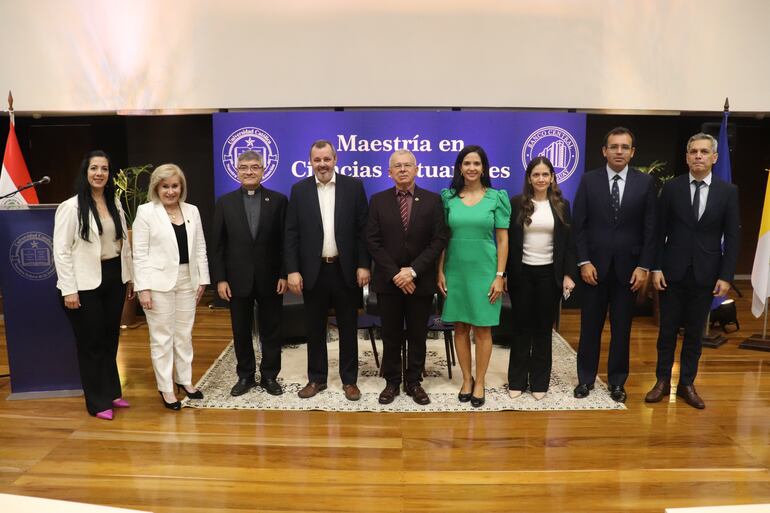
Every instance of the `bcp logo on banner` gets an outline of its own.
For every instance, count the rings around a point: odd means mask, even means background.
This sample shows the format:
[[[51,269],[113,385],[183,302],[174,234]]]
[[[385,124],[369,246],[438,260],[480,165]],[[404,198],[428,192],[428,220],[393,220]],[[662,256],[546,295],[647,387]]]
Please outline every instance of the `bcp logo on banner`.
[[[522,148],[522,164],[524,169],[533,158],[540,156],[548,158],[553,165],[556,173],[557,183],[562,183],[572,175],[578,166],[579,158],[579,147],[574,137],[565,129],[555,126],[546,126],[533,131],[527,138]]]
[[[234,181],[238,182],[237,173],[237,162],[238,156],[247,151],[254,151],[262,156],[264,168],[262,182],[267,182],[277,169],[279,160],[279,152],[277,144],[271,135],[262,129],[255,127],[243,127],[234,131],[228,136],[222,149],[222,163],[227,173]]]

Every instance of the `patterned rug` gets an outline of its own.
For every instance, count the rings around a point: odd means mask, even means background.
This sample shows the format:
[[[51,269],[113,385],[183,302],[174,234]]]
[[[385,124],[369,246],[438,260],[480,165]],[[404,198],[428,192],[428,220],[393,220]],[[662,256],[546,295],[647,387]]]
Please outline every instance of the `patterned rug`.
[[[338,371],[338,347],[336,331],[330,331],[328,350],[329,371],[328,388],[311,399],[300,399],[296,394],[307,382],[306,366],[307,358],[306,345],[284,346],[282,354],[282,369],[278,380],[285,390],[283,395],[274,397],[258,387],[239,397],[230,396],[229,391],[237,380],[235,372],[236,362],[232,341],[196,385],[204,392],[204,400],[183,400],[183,406],[200,408],[279,410],[293,410],[407,412],[501,411],[506,410],[531,411],[568,410],[626,410],[625,405],[615,402],[609,397],[606,385],[597,378],[595,390],[586,399],[575,399],[572,394],[576,381],[576,354],[565,340],[557,333],[553,332],[553,367],[548,395],[538,402],[528,392],[514,400],[508,396],[507,385],[508,348],[494,346],[487,376],[486,402],[481,408],[472,408],[469,403],[459,403],[457,396],[462,380],[459,365],[454,366],[451,381],[447,375],[447,360],[443,339],[427,341],[426,375],[422,385],[432,400],[428,406],[420,406],[402,392],[391,405],[379,405],[378,396],[385,384],[376,367],[370,341],[364,337],[359,338],[359,387],[363,396],[355,403],[344,398]],[[382,354],[382,340],[376,341],[380,358]]]

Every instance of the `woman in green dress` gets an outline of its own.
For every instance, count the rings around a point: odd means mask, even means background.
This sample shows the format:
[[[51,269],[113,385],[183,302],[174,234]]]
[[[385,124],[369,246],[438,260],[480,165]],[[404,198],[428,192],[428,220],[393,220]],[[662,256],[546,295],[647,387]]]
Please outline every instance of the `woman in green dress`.
[[[456,350],[463,376],[463,383],[457,398],[462,402],[470,402],[475,407],[483,406],[485,398],[485,377],[492,349],[491,327],[499,324],[502,296],[505,290],[505,272],[508,249],[508,231],[511,209],[507,191],[493,189],[489,175],[489,162],[486,154],[480,146],[463,147],[456,160],[453,179],[449,189],[441,190],[448,225],[452,232],[448,246],[439,261],[438,288],[446,298],[441,319],[455,324],[455,338]],[[474,334],[475,347],[476,375],[474,380],[471,366],[472,362],[470,339],[471,329]]]

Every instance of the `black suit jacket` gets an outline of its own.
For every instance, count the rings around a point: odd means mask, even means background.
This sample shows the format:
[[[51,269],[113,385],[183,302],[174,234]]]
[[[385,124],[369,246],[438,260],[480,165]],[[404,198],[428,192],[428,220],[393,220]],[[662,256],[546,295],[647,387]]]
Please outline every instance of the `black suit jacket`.
[[[564,275],[569,275],[574,281],[577,266],[571,232],[571,219],[569,202],[565,200],[566,206],[565,217],[566,225],[561,221],[551,205],[554,222],[553,245],[553,255],[554,277],[557,288],[562,289]],[[511,197],[512,211],[509,232],[509,249],[507,267],[509,279],[515,281],[522,270],[523,245],[524,231],[522,224],[518,221],[521,209],[522,195]]]
[[[739,247],[739,213],[738,190],[735,185],[725,182],[713,175],[704,212],[697,222],[693,211],[688,173],[672,179],[664,185],[659,202],[658,252],[656,269],[663,271],[666,280],[678,281],[684,278],[687,269],[691,264],[697,284],[712,288],[718,279],[732,281],[736,266]]]
[[[376,194],[371,198],[366,233],[367,246],[375,264],[371,286],[375,293],[403,293],[391,280],[403,267],[412,267],[417,275],[414,295],[433,295],[436,291],[437,262],[441,252],[448,245],[449,231],[444,218],[443,203],[439,195],[415,186],[411,212],[407,232],[403,230],[398,200],[395,187]]]
[[[288,200],[283,194],[261,187],[261,206],[258,230],[256,238],[252,238],[243,201],[243,194],[241,188],[219,197],[215,207],[212,241],[209,260],[213,283],[228,281],[233,296],[244,297],[249,296],[255,283],[259,294],[274,294],[278,279],[286,274],[282,271],[284,226]]]
[[[576,244],[577,263],[589,261],[596,267],[599,281],[604,279],[612,262],[619,282],[628,282],[635,267],[641,267],[651,270],[654,264],[656,243],[655,232],[656,193],[652,177],[633,168],[629,168],[620,207],[618,224],[613,223],[610,202],[610,186],[607,175],[606,166],[584,173],[574,200],[573,211],[573,231]]]
[[[294,183],[291,191],[287,214],[284,247],[285,268],[287,273],[298,272],[302,273],[304,289],[313,289],[320,270],[324,235],[315,175]],[[334,232],[341,267],[346,286],[356,287],[356,268],[369,268],[370,262],[364,234],[367,218],[368,205],[362,182],[359,179],[337,174],[335,188]]]

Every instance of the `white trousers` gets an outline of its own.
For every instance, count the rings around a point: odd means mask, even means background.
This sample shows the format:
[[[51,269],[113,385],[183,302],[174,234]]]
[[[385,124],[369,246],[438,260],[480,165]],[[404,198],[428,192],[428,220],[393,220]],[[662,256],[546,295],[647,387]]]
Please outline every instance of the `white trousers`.
[[[149,328],[151,356],[159,392],[173,392],[174,382],[183,385],[192,385],[192,372],[193,350],[191,334],[194,322],[196,305],[195,299],[196,291],[191,285],[189,266],[183,263],[179,268],[176,284],[172,290],[165,292],[152,290],[152,308],[144,311]]]

